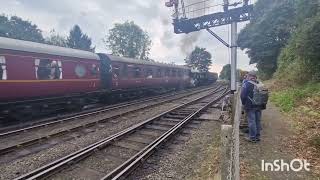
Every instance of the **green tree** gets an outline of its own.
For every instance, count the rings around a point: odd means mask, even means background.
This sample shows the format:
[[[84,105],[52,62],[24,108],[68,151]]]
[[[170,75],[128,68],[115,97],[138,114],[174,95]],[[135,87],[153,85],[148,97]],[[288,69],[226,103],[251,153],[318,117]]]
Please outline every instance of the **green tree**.
[[[296,4],[297,18],[296,17],[297,24],[301,24],[303,25],[305,19],[314,17],[319,11],[320,9],[320,4],[319,0],[296,0],[297,2]]]
[[[301,24],[297,30],[293,35],[287,47],[283,49],[278,61],[278,65],[279,67],[276,73],[276,77],[283,82],[288,82],[288,84],[295,84],[293,83],[301,84],[312,81],[320,82],[320,42],[320,12],[317,15],[311,18],[306,18],[303,24]]]
[[[274,0],[260,0],[255,4],[254,13],[254,19],[241,31],[239,35],[238,42],[239,47],[243,50],[245,49],[250,59],[250,64],[256,64],[259,71],[259,76],[263,79],[270,79],[277,68],[277,59],[280,53],[282,48],[285,47],[289,40],[292,32],[296,29],[296,22],[294,17],[296,17],[296,13],[295,9],[296,5],[296,0],[280,0],[282,1]]]
[[[95,47],[92,46],[92,42],[91,38],[88,37],[88,35],[84,34],[79,26],[80,25],[74,25],[74,26],[70,31],[69,35],[67,39],[67,43],[68,47],[72,48],[77,49],[94,52],[95,51]]]
[[[0,36],[5,37],[16,39],[43,43],[44,41],[41,30],[36,26],[38,25],[33,24],[29,21],[23,20],[22,18],[15,16],[9,17],[2,15],[0,15]]]
[[[225,80],[229,80],[230,82],[231,78],[231,65],[229,64],[225,64],[227,65],[224,65],[220,73],[220,74],[219,78]]]
[[[212,63],[211,57],[212,58],[211,54],[207,51],[206,50],[205,48],[201,48],[196,46],[194,50],[191,53],[185,60],[185,61],[188,66],[189,67],[194,68],[201,72],[208,72],[209,67]]]
[[[121,23],[123,24],[117,23],[115,24],[113,28],[109,30],[109,32],[104,41],[105,42],[107,47],[111,50],[113,55],[115,55],[133,58],[148,60],[148,57],[151,45],[151,41],[147,32],[143,31],[140,27],[133,22],[125,21],[127,22]]]
[[[45,39],[45,43],[52,45],[64,47],[68,47],[67,40],[66,38],[62,36],[55,32],[54,28],[52,31],[51,29],[50,35],[49,37]]]

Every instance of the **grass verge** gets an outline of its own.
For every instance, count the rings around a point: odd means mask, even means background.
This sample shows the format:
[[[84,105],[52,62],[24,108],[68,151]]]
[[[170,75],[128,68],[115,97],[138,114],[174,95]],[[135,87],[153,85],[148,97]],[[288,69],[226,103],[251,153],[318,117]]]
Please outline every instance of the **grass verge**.
[[[301,158],[310,160],[314,166],[314,172],[320,176],[320,109],[320,83],[308,83],[303,85],[290,87],[280,86],[275,87],[273,82],[268,82],[271,91],[271,95],[270,100],[287,116],[293,121],[289,123],[291,123],[295,129],[296,135],[291,138],[291,142],[288,142],[289,146],[292,151],[296,152],[296,155]]]
[[[293,88],[286,89],[278,91],[272,92],[271,97],[271,101],[283,111],[285,112],[289,112],[299,105],[299,103],[304,102],[304,100],[309,100],[310,102],[310,98],[318,96],[320,96],[320,83],[309,83],[311,84],[306,84],[306,85]]]

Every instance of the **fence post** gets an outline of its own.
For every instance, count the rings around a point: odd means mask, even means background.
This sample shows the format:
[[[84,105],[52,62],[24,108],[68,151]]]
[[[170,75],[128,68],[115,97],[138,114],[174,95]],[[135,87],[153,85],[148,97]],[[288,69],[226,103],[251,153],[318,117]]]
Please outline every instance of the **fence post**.
[[[233,143],[234,147],[233,154],[234,152],[233,159],[233,177],[232,179],[236,180],[240,180],[240,168],[239,149],[240,144],[239,135],[239,130],[241,114],[242,108],[240,96],[241,92],[241,90],[240,86],[238,86],[237,91],[235,95],[235,99],[236,99],[234,116],[233,129]]]
[[[231,95],[230,100],[231,98],[231,123],[233,126],[234,122],[234,117],[236,105],[236,91],[235,93]]]
[[[232,126],[230,125],[222,125],[221,128],[221,145],[222,143],[221,152],[221,180],[229,180],[231,176],[230,168],[231,166],[231,162],[230,157],[231,157],[232,139]]]

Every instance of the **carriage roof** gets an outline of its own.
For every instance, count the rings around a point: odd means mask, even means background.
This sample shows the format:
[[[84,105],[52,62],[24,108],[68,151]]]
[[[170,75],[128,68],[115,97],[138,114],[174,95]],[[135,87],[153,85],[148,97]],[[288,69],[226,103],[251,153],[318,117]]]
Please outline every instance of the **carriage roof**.
[[[99,60],[99,56],[92,52],[74,49],[50,45],[46,44],[27,41],[8,38],[0,37],[0,49],[14,50],[18,51],[29,52],[45,54],[55,55],[69,57],[73,57],[85,59],[92,59]]]
[[[153,61],[143,60],[136,59],[124,57],[120,57],[112,55],[107,55],[111,61],[122,62],[127,63],[140,64],[145,65],[158,66],[172,68],[189,69],[188,67],[180,65],[169,64],[157,62]]]

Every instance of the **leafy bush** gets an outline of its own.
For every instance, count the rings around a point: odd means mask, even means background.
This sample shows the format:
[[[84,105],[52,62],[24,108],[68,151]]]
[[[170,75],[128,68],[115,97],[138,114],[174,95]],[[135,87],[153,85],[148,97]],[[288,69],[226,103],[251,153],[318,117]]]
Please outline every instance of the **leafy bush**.
[[[288,82],[297,84],[301,84],[311,81],[320,81],[320,32],[320,0],[258,0],[254,6],[253,18],[246,27],[242,29],[238,37],[238,44],[241,49],[246,51],[250,59],[250,64],[255,64],[259,71],[259,78],[263,80],[269,79],[274,76],[282,82]]]
[[[320,44],[319,45],[320,38],[320,13],[318,15],[308,19],[300,26],[294,34],[287,47],[283,49],[279,57],[278,64],[278,68],[275,77],[279,80],[283,82],[289,82],[295,84],[302,84],[311,81],[320,82]]]
[[[314,95],[320,95],[320,83],[316,83],[312,84],[311,83],[306,85],[294,88],[292,88],[284,90],[277,92],[273,92],[271,95],[271,101],[275,103],[278,107],[279,106],[282,111],[286,112],[290,112],[301,99]]]

